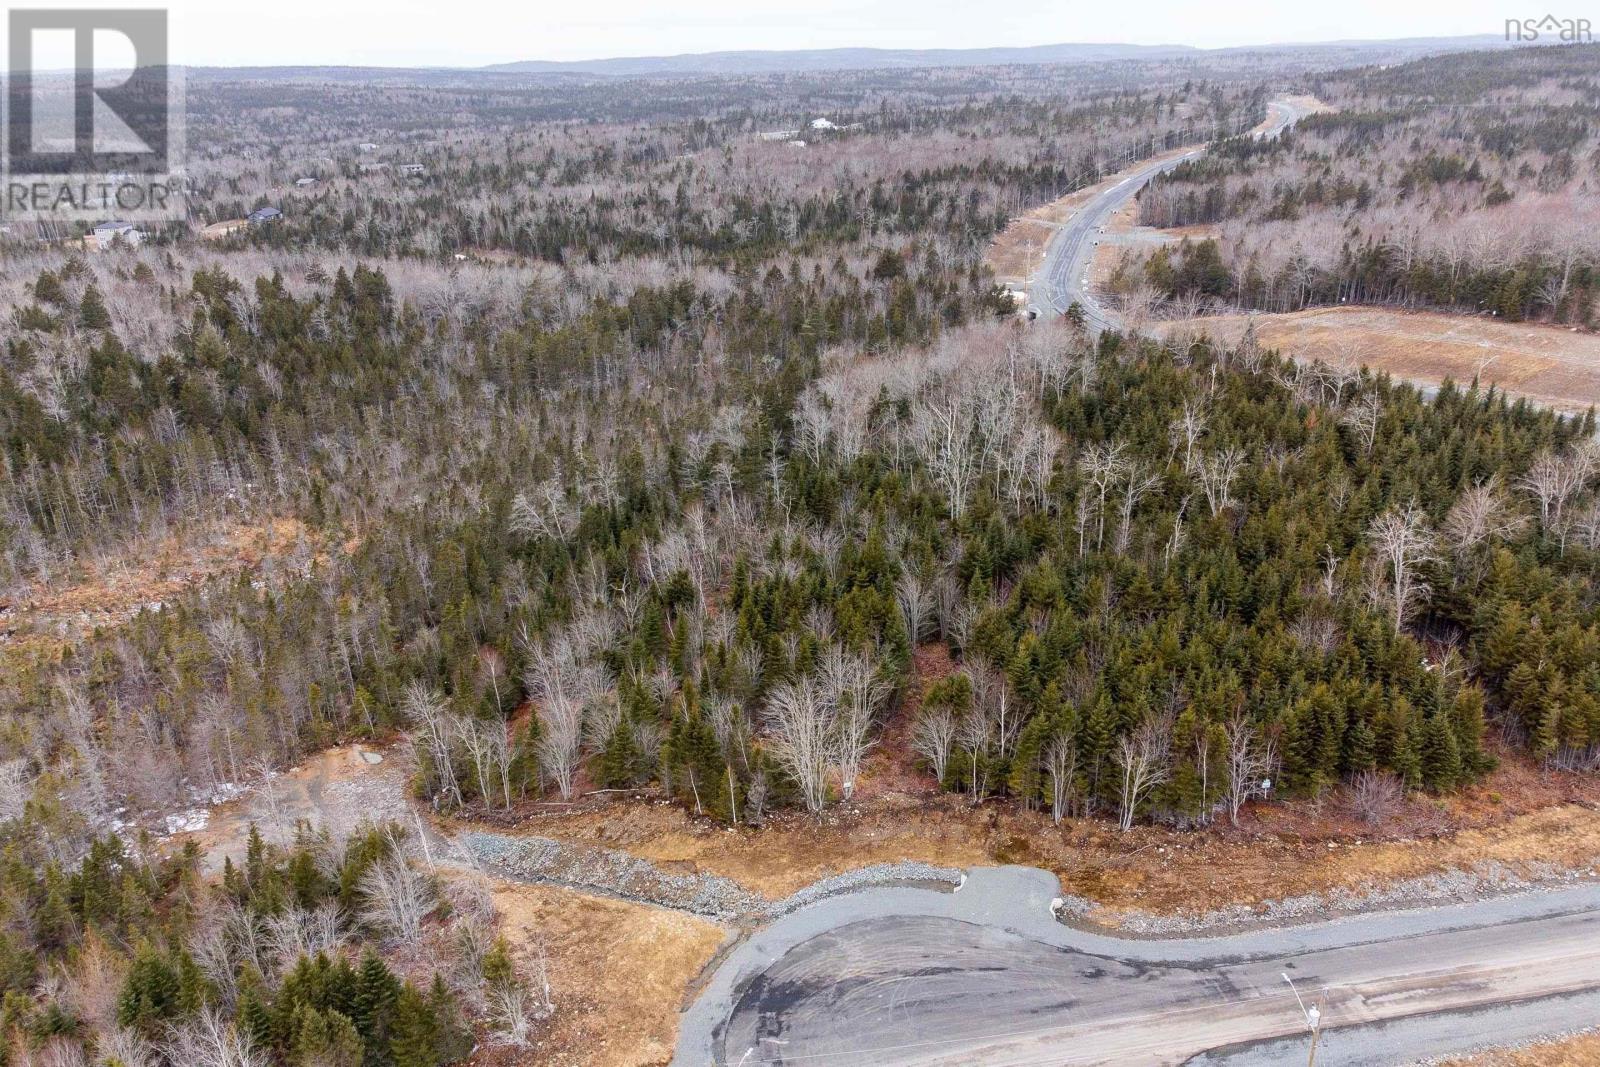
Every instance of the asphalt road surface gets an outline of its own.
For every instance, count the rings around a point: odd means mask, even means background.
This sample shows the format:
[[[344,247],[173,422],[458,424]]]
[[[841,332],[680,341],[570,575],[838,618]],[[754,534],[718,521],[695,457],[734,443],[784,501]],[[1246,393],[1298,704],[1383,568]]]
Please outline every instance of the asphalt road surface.
[[[1299,1062],[1308,1052],[1307,1022],[1284,974],[1290,975],[1307,1006],[1318,1005],[1323,1033],[1319,1065],[1388,1064],[1594,1024],[1600,999],[1600,885],[1409,912],[1396,912],[1213,938],[1133,940],[1067,927],[1050,916],[1054,877],[1025,867],[977,870],[956,894],[910,888],[869,891],[821,903],[787,917],[740,945],[724,962],[684,1019],[677,1061],[679,1065],[995,1065],[1138,1064]]]
[[[1083,309],[1086,323],[1093,332],[1121,328],[1117,312],[1099,303],[1088,287],[1087,276],[1097,241],[1112,215],[1138,193],[1152,178],[1206,153],[1203,146],[1177,156],[1142,163],[1103,185],[1099,193],[1060,226],[1048,244],[1038,271],[1028,286],[1030,306],[1044,313],[1063,313],[1075,302]],[[1270,103],[1267,118],[1254,132],[1255,137],[1275,137],[1310,112],[1287,99]]]

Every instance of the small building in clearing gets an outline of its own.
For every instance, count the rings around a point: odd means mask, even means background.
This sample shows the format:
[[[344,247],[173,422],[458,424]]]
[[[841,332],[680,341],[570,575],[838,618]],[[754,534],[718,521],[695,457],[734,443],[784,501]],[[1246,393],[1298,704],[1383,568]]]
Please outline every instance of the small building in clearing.
[[[280,209],[268,206],[259,208],[249,213],[246,220],[252,225],[262,225],[279,220],[283,217]]]
[[[95,225],[92,231],[91,238],[94,247],[99,250],[105,250],[112,247],[119,240],[129,247],[137,247],[144,240],[146,235],[131,223],[123,221],[107,221]]]

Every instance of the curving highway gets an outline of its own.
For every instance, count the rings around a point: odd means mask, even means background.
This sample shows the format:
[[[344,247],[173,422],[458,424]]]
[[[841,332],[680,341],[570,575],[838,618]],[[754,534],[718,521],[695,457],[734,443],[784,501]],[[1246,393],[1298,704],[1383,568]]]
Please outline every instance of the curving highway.
[[[1038,269],[1028,286],[1031,307],[1041,312],[1063,313],[1076,301],[1083,310],[1086,323],[1095,334],[1105,329],[1121,329],[1118,313],[1098,302],[1088,287],[1087,276],[1096,245],[1111,217],[1156,176],[1204,154],[1207,148],[1198,147],[1176,155],[1162,156],[1131,167],[1103,183],[1097,195],[1059,227],[1047,247]],[[1275,137],[1312,111],[1291,98],[1270,102],[1267,117],[1252,133],[1257,138]]]
[[[1379,913],[1338,921],[1210,938],[1134,940],[1068,927],[1051,917],[1058,882],[1046,872],[1016,867],[974,870],[958,893],[912,888],[872,890],[819,903],[786,917],[740,944],[720,966],[682,1022],[677,1065],[847,1065],[1040,1067],[1072,1064],[1287,1063],[1304,1061],[1310,1040],[1295,991],[1321,1013],[1319,1065],[1388,1065],[1590,1025],[1600,1014],[1600,886],[1592,885],[1417,911]]]

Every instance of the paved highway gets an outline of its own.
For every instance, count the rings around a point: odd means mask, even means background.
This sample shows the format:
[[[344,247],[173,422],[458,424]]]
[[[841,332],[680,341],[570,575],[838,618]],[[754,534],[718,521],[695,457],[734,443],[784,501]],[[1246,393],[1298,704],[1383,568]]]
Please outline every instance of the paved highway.
[[[874,890],[834,899],[794,913],[744,942],[724,961],[682,1023],[678,1065],[892,1065],[910,1067],[1178,1064],[1203,1056],[1206,1063],[1298,1062],[1308,1053],[1304,1017],[1283,974],[1290,974],[1308,1005],[1319,1002],[1324,1034],[1318,1061],[1323,1067],[1406,1063],[1420,1057],[1593,1024],[1600,1001],[1600,886],[1585,885],[1553,892],[1213,938],[1135,941],[1068,927],[1050,917],[1055,877],[1027,868],[977,869],[957,894],[914,888]]]
[[[1201,146],[1174,156],[1164,156],[1139,164],[1105,181],[1097,195],[1059,227],[1047,246],[1039,268],[1028,286],[1030,306],[1045,314],[1065,312],[1075,301],[1083,308],[1086,322],[1093,332],[1120,328],[1120,320],[1115,311],[1096,301],[1086,282],[1096,243],[1113,214],[1138,193],[1152,178],[1202,154],[1207,150]],[[1275,137],[1310,112],[1307,108],[1288,99],[1271,102],[1266,120],[1252,132],[1255,137]]]

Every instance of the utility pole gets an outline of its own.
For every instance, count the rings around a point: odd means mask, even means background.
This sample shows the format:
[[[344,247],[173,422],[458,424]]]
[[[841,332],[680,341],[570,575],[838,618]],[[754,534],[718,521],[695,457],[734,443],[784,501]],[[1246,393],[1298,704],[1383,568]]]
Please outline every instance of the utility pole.
[[[1315,1067],[1316,1054],[1320,1035],[1320,1023],[1322,1011],[1322,1004],[1325,1000],[1326,992],[1324,987],[1318,1003],[1308,1008],[1304,1003],[1291,977],[1285,972],[1281,975],[1294,994],[1311,1036],[1308,1059],[1308,1067]]]

